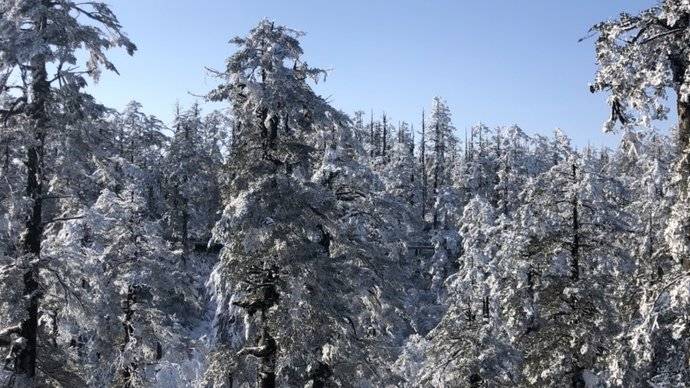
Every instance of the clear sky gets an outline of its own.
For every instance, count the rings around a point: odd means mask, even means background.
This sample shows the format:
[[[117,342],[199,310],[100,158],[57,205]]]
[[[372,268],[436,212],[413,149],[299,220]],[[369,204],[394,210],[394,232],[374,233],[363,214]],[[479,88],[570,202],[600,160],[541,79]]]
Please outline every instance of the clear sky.
[[[186,106],[197,99],[190,94],[204,94],[217,82],[204,71],[205,66],[220,69],[234,48],[228,42],[231,37],[244,34],[263,17],[308,33],[302,40],[306,61],[313,66],[333,69],[326,82],[315,88],[335,106],[348,113],[360,109],[380,115],[384,110],[394,121],[405,120],[418,127],[422,109],[428,107],[433,96],[443,96],[451,107],[454,124],[460,131],[480,121],[492,126],[517,123],[529,133],[549,133],[559,126],[579,144],[615,144],[617,137],[601,133],[601,126],[608,114],[605,96],[589,94],[588,85],[594,73],[594,39],[578,43],[593,23],[617,16],[621,11],[636,12],[653,4],[654,0],[581,0],[575,1],[541,0],[518,1],[514,0],[350,0],[346,1],[254,0],[106,0],[116,12],[126,31],[140,49],[132,58],[115,51],[111,56],[122,75],[106,75],[90,89],[101,102],[118,109],[134,98],[142,103],[146,111],[169,123],[176,101]]]

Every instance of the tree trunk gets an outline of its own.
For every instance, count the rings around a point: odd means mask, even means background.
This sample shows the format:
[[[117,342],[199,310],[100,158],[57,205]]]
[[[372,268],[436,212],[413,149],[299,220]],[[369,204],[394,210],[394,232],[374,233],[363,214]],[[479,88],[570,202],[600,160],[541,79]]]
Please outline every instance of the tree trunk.
[[[276,379],[275,368],[277,352],[278,348],[275,339],[270,334],[267,328],[264,327],[259,346],[263,349],[262,354],[259,359],[260,360],[259,371],[259,378],[257,381],[257,388],[276,388]]]
[[[425,219],[426,213],[426,207],[428,187],[428,177],[426,169],[426,145],[425,122],[425,113],[423,110],[422,115],[422,129],[421,133],[420,154],[420,159],[422,178],[422,204],[421,215],[422,223]]]
[[[187,198],[183,198],[182,210],[181,234],[183,249],[183,256],[182,254],[183,265],[186,266],[187,262],[187,258],[189,254],[190,249],[189,244],[188,228],[189,220],[189,207]]]
[[[579,262],[580,240],[580,229],[578,209],[578,199],[577,194],[574,194],[572,200],[572,225],[573,239],[571,245],[571,276],[572,280],[577,281],[579,278]],[[577,181],[577,168],[574,163],[572,166],[572,171],[573,185],[575,185]]]
[[[386,159],[387,139],[387,121],[385,113],[383,115],[383,120],[382,141],[382,157],[385,164]]]
[[[25,252],[38,257],[40,253],[41,240],[43,228],[42,219],[42,163],[44,134],[42,130],[38,130],[34,137],[34,144],[28,148],[27,163],[27,179],[26,194],[31,202],[31,208],[30,213],[25,225],[25,232],[22,243]]]
[[[32,142],[27,149],[26,163],[27,171],[27,178],[26,195],[31,202],[31,209],[25,225],[25,229],[22,239],[22,246],[25,253],[36,259],[40,257],[43,228],[42,214],[43,166],[44,145],[46,132],[49,122],[46,107],[50,92],[50,85],[47,79],[47,75],[45,59],[42,55],[37,55],[31,62],[31,81],[30,90],[31,102],[27,109],[27,116],[32,122]],[[24,294],[28,301],[27,312],[28,318],[21,323],[21,336],[26,339],[26,345],[19,354],[16,363],[17,373],[25,375],[30,378],[35,377],[37,351],[38,309],[40,296],[38,280],[38,265],[32,262],[31,266],[23,276],[24,288]],[[47,22],[43,16],[37,23],[37,31],[44,29]]]
[[[679,95],[678,97],[677,107],[678,119],[677,142],[679,157],[679,172],[681,177],[680,184],[680,190],[683,198],[687,198],[688,190],[688,180],[690,176],[690,102],[682,102]]]
[[[685,102],[681,100],[681,96],[677,95],[678,128],[677,133],[677,141],[678,163],[676,167],[680,178],[679,182],[679,192],[680,196],[678,200],[687,202],[690,201],[688,190],[688,182],[690,179],[690,102]],[[680,257],[680,266],[685,269],[690,269],[690,260],[684,257]],[[685,225],[690,224],[690,215],[685,215]],[[687,240],[690,236],[685,236]]]
[[[444,161],[443,157],[444,158],[442,150],[442,138],[440,132],[439,124],[436,122],[434,145],[434,149],[435,153],[434,158],[435,164],[434,164],[433,187],[433,192],[434,196],[433,199],[435,202],[438,198],[440,185],[441,173],[441,165]],[[437,230],[438,224],[438,208],[434,203],[433,208],[433,228]]]
[[[10,139],[6,139],[6,142],[4,148],[3,169],[3,175],[7,173],[8,170],[9,172],[10,160],[10,149],[9,147],[10,143]]]
[[[374,138],[374,126],[373,113],[373,109],[371,113],[370,124],[370,133],[369,137],[370,151],[370,157],[374,158],[373,157],[375,153],[375,149],[374,144],[375,143]]]
[[[124,352],[131,339],[133,331],[132,319],[134,314],[133,305],[135,302],[135,296],[133,287],[129,285],[125,299],[122,302],[122,307],[124,315],[124,318],[122,322],[124,333],[124,338],[121,347],[121,351]],[[121,373],[124,387],[131,387],[133,374],[136,365],[131,364],[125,365]]]
[[[327,384],[329,378],[331,377],[332,373],[330,366],[322,362],[318,362],[317,366],[314,369],[309,375],[309,379],[312,383],[311,388],[325,388]]]
[[[28,318],[21,323],[21,336],[27,340],[25,346],[19,354],[16,361],[16,373],[25,375],[29,378],[33,378],[35,375],[37,350],[38,314],[38,302],[39,297],[38,293],[37,268],[32,268],[24,274],[24,295],[28,297]]]

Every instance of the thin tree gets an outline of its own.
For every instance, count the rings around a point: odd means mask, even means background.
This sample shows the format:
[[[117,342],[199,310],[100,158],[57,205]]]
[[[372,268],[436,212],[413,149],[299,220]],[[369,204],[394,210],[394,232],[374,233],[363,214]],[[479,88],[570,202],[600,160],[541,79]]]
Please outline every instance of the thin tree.
[[[420,166],[422,178],[422,187],[421,210],[421,218],[423,222],[426,216],[426,206],[428,191],[428,178],[426,164],[426,132],[425,113],[424,109],[422,112],[420,148]]]

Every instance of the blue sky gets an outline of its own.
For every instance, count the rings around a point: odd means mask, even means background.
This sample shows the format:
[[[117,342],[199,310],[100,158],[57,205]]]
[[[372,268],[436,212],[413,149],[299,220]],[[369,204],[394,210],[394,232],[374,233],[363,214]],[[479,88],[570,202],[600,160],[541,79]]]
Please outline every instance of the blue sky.
[[[550,133],[559,126],[579,144],[615,144],[617,137],[601,133],[601,126],[608,113],[604,95],[590,95],[587,86],[595,71],[593,39],[578,43],[593,23],[617,16],[620,11],[636,12],[653,4],[653,0],[584,0],[572,1],[532,0],[528,1],[410,0],[387,1],[373,0],[326,1],[244,0],[108,0],[129,35],[140,49],[132,58],[115,51],[111,56],[122,75],[106,75],[90,89],[101,102],[118,109],[134,98],[142,103],[146,111],[170,122],[176,101],[186,106],[197,99],[191,94],[205,94],[217,82],[204,71],[205,66],[220,69],[234,48],[227,42],[231,37],[244,34],[263,17],[308,33],[302,40],[306,59],[311,66],[333,69],[326,81],[315,89],[347,114],[360,109],[380,115],[384,110],[394,121],[403,120],[418,125],[422,109],[428,107],[433,96],[443,96],[451,107],[454,124],[460,131],[480,121],[492,126],[517,123],[528,132]]]

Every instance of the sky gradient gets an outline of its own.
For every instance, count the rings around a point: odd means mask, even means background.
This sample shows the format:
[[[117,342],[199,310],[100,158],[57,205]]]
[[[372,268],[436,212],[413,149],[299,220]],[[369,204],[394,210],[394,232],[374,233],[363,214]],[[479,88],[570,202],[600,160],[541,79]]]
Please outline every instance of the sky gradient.
[[[620,11],[636,12],[655,3],[651,0],[507,1],[426,0],[408,1],[351,0],[347,1],[215,0],[107,0],[120,19],[127,34],[140,48],[133,58],[116,51],[111,56],[121,75],[105,74],[99,83],[89,87],[96,98],[107,105],[120,109],[133,98],[142,103],[146,111],[170,123],[176,102],[187,105],[198,99],[191,94],[204,94],[217,84],[203,67],[220,69],[234,49],[228,42],[231,37],[244,34],[263,17],[308,33],[301,41],[307,62],[313,66],[331,69],[327,82],[317,85],[316,90],[338,108],[348,113],[359,109],[379,115],[384,111],[395,121],[406,120],[418,127],[422,109],[428,109],[433,96],[440,95],[448,101],[456,128],[461,131],[480,121],[490,126],[518,124],[529,133],[550,133],[559,126],[579,145],[615,145],[618,136],[601,133],[601,127],[608,114],[605,95],[591,95],[587,87],[595,72],[593,39],[577,42],[595,22],[615,17]],[[224,105],[208,104],[207,110]],[[662,129],[670,123],[660,123]]]

